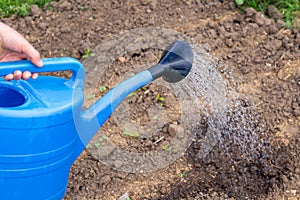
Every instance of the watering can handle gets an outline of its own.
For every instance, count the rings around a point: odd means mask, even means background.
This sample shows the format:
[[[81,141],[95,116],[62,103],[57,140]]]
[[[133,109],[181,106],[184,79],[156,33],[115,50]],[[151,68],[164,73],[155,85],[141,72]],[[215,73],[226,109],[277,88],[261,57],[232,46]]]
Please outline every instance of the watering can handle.
[[[29,71],[33,73],[48,72],[54,72],[59,71],[72,70],[72,76],[70,80],[69,81],[70,85],[73,86],[77,83],[78,83],[78,80],[83,80],[84,78],[84,69],[81,63],[77,60],[73,58],[68,57],[64,57],[62,58],[46,58],[42,59],[44,66],[40,68],[41,67],[37,67],[31,63],[31,61],[26,60],[7,62],[0,62],[0,76],[4,76],[8,74],[12,73],[16,70],[21,70],[22,72],[27,71]]]

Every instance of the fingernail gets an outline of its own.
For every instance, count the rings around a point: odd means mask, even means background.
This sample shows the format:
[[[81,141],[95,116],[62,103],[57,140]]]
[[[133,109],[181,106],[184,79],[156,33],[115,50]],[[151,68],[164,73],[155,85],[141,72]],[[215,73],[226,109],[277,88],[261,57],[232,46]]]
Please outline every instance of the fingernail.
[[[12,75],[14,74],[9,74],[5,76],[4,79],[8,81],[12,80],[14,76]]]
[[[44,64],[41,60],[39,61],[37,66],[42,67]]]
[[[22,78],[22,79],[27,80],[31,77],[31,72],[27,71],[25,71],[24,73],[23,71]]]
[[[20,70],[16,70],[13,75],[14,79],[17,80],[21,79],[22,73]]]
[[[37,73],[33,73],[35,74],[32,74],[32,79],[37,79],[38,78],[38,74]]]

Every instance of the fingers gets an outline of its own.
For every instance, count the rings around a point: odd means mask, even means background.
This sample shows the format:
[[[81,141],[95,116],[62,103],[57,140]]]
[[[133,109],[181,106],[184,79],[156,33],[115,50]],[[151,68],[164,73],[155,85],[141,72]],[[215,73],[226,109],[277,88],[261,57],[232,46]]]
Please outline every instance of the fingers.
[[[37,79],[38,77],[38,73],[33,73],[31,77],[33,78],[31,79]]]
[[[26,55],[27,55],[28,59],[35,65],[39,67],[42,67],[43,65],[43,63],[40,56],[39,52],[31,45],[26,41],[23,45],[22,52],[23,53]]]
[[[39,67],[43,66],[43,63],[40,57],[40,55],[38,51],[18,32],[5,24],[0,22],[0,37],[1,47],[5,50],[11,53],[16,52],[14,53],[24,54],[27,56],[24,58],[27,58],[35,65]]]
[[[24,73],[23,71],[22,78],[23,80],[27,80],[32,76],[31,72],[27,71],[25,71]]]
[[[20,70],[16,70],[13,75],[15,80],[20,80],[22,76],[22,72]]]
[[[12,80],[14,78],[13,74],[9,74],[5,76],[4,79],[8,81]]]
[[[4,79],[8,81],[13,80],[21,80],[19,79],[28,80],[29,78],[36,79],[37,79],[38,75],[38,73],[32,73],[34,74],[30,73],[32,72],[26,71],[22,73],[20,70],[16,70],[13,74],[9,74],[4,77]]]

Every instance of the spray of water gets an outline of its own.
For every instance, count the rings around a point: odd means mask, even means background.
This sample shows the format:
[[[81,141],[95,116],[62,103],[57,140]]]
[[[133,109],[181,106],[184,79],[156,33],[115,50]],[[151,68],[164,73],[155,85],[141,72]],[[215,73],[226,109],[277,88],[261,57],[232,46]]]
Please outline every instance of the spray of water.
[[[245,94],[239,94],[236,89],[237,84],[230,68],[211,55],[200,48],[193,48],[195,57],[194,66],[188,78],[177,85],[178,89],[183,89],[194,96],[198,97],[199,106],[202,114],[202,121],[198,116],[197,120],[201,120],[202,125],[195,135],[194,142],[189,150],[192,164],[206,167],[208,173],[221,175],[214,184],[218,185],[232,194],[238,195],[253,196],[249,191],[258,195],[260,191],[265,193],[276,178],[276,167],[271,163],[274,163],[274,153],[269,141],[266,137],[267,128],[263,119],[255,110],[255,102],[251,102]],[[208,168],[212,165],[216,166],[211,172]],[[251,190],[247,189],[251,184]]]

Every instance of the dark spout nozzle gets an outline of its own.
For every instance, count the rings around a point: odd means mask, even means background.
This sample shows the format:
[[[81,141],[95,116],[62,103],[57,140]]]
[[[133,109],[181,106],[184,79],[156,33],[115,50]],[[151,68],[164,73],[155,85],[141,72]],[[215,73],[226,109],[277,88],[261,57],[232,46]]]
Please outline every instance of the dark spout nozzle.
[[[178,82],[185,78],[191,70],[193,62],[193,53],[191,48],[186,42],[182,41],[178,41],[169,45],[164,52],[158,64],[148,69],[148,71],[152,74],[153,78],[153,80],[158,78],[162,76],[165,81],[172,83]]]

